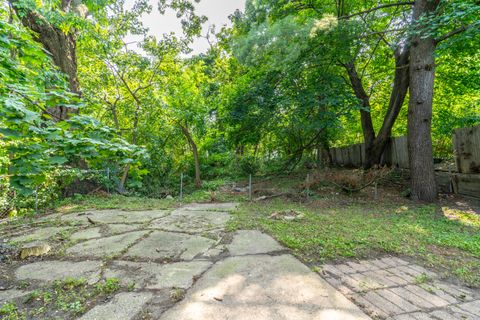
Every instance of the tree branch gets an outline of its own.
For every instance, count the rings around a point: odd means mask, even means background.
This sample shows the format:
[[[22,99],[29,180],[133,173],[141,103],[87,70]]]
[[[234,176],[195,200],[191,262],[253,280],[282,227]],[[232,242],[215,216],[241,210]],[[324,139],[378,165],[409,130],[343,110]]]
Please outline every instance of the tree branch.
[[[468,25],[464,25],[445,34],[434,40],[436,45],[437,44],[441,42],[451,37],[461,33],[467,30],[474,25],[472,24]]]
[[[339,19],[349,19],[356,16],[365,14],[385,8],[397,6],[408,5],[413,5],[416,3],[412,1],[408,2],[402,2],[386,4],[380,5],[376,7],[366,10],[355,13],[345,16],[340,17]]]

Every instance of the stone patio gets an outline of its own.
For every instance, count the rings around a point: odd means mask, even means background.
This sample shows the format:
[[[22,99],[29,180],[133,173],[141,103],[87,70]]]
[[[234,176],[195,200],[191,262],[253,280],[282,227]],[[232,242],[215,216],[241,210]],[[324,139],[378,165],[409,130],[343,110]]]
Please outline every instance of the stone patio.
[[[56,220],[71,226],[54,227],[47,225],[23,232],[12,232],[7,238],[21,244],[34,240],[52,243],[52,252],[41,258],[34,258],[24,262],[14,261],[10,267],[0,263],[0,306],[7,301],[19,301],[30,292],[14,285],[23,281],[30,281],[39,286],[70,277],[86,279],[90,284],[109,278],[118,278],[123,286],[129,286],[132,290],[119,292],[106,300],[98,302],[79,318],[85,320],[132,319],[191,320],[250,319],[328,320],[343,319],[479,319],[480,309],[479,292],[440,280],[436,274],[408,261],[393,257],[325,266],[320,273],[316,273],[291,255],[288,251],[269,236],[258,231],[244,230],[231,234],[224,230],[231,211],[237,206],[230,203],[210,204],[191,204],[175,210],[137,211],[104,210],[55,216]],[[58,244],[53,237],[60,232],[67,233],[68,239]],[[179,292],[179,302],[172,300],[171,290]]]
[[[351,262],[335,265],[325,265],[321,271],[325,279],[348,298],[353,301],[374,318],[379,319],[407,320],[438,319],[442,320],[459,319],[480,319],[480,292],[440,280],[437,274],[426,269],[414,263],[395,257],[386,257],[379,259]]]

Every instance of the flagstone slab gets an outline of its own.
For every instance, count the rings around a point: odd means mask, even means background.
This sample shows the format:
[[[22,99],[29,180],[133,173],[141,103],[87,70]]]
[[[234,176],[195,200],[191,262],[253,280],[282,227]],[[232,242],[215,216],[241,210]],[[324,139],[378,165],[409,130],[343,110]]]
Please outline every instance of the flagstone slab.
[[[115,255],[120,253],[126,249],[136,241],[146,235],[149,231],[137,231],[119,235],[89,240],[75,245],[67,249],[66,252],[68,255],[81,256],[104,257]]]
[[[128,320],[133,319],[142,310],[144,305],[152,298],[153,294],[149,292],[129,292],[127,293],[119,293],[110,301],[102,305],[98,305],[89,311],[79,319],[82,320],[106,320],[115,319]]]
[[[356,306],[306,266],[290,255],[273,256],[263,255],[231,257],[217,263],[199,279],[187,294],[184,300],[176,305],[161,316],[160,320],[214,320],[233,319],[238,320],[245,319],[268,320],[272,319],[319,320],[335,319],[352,320],[370,319]]]
[[[268,253],[283,250],[285,249],[273,239],[269,236],[259,231],[255,230],[242,230],[236,232],[231,243],[227,247],[231,255],[238,255],[259,254]]]
[[[138,224],[112,224],[107,226],[107,233],[110,234],[117,234],[134,231],[137,230],[142,229],[142,225]]]
[[[32,230],[28,230],[19,233],[15,235],[11,235],[8,239],[8,241],[13,242],[21,242],[42,241],[47,240],[54,237],[60,233],[70,229],[69,227],[40,227]]]
[[[125,257],[136,258],[141,258],[150,260],[163,259],[175,259],[190,260],[206,251],[216,243],[212,240],[201,236],[161,231],[155,231],[149,236],[130,248],[125,255]]]
[[[90,228],[82,230],[79,231],[74,233],[70,238],[72,240],[87,240],[95,238],[98,238],[102,236],[101,229],[100,227],[93,227],[95,228]]]
[[[80,213],[75,213],[66,215],[62,217],[62,221],[77,222],[84,223],[89,223],[89,219],[95,223],[102,223],[106,224],[113,223],[122,223],[126,224],[135,223],[145,223],[157,218],[163,217],[168,215],[170,211],[162,210],[140,211],[105,210],[99,211],[92,211]]]
[[[14,289],[10,289],[8,290],[0,290],[0,307],[2,307],[2,305],[15,299],[26,295],[30,292],[28,291]]]
[[[119,278],[122,284],[127,285],[135,284],[135,288],[148,289],[157,289],[176,288],[187,289],[192,285],[193,279],[204,272],[213,263],[206,261],[181,262],[168,264],[163,264],[148,262],[115,261],[104,273],[104,278]]]
[[[208,232],[223,229],[230,218],[230,216],[227,212],[209,211],[183,210],[176,210],[171,215],[164,218],[158,219],[152,222],[151,227],[169,231],[175,231],[193,233]]]
[[[102,261],[82,261],[78,262],[62,261],[42,261],[20,266],[15,272],[16,278],[20,280],[37,280],[46,281],[63,280],[67,278],[73,278],[77,279],[82,278],[86,279],[91,284],[97,282],[100,277],[100,273],[102,265]]]

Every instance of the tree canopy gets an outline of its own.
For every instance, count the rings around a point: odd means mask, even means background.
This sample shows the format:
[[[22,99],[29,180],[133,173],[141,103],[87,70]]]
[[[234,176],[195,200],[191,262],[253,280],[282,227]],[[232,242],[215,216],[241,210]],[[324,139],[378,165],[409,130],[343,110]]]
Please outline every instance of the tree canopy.
[[[53,176],[79,179],[83,172],[108,169],[116,178],[118,192],[135,192],[160,197],[172,193],[172,187],[182,172],[199,188],[205,179],[243,174],[260,165],[264,172],[290,172],[300,166],[329,166],[329,148],[365,142],[367,169],[378,165],[390,137],[409,134],[412,171],[433,172],[433,158],[453,158],[451,138],[453,129],[480,123],[480,7],[474,0],[397,1],[303,0],[247,0],[245,10],[232,13],[230,27],[208,29],[209,51],[199,54],[191,53],[191,41],[204,33],[207,20],[195,12],[196,1],[183,0],[137,1],[129,8],[124,1],[106,1],[8,0],[0,4],[0,173],[6,177],[9,185],[28,195]],[[166,34],[156,39],[142,23],[142,17],[153,10],[175,10],[183,28],[183,35]],[[413,198],[431,201],[437,190],[423,190],[421,185],[413,183]],[[129,33],[143,38],[138,48],[124,41]]]

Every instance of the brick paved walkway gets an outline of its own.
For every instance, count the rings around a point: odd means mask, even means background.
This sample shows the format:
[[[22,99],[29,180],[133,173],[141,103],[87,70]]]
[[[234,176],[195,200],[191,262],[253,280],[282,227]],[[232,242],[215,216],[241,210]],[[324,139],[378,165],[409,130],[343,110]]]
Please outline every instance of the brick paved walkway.
[[[433,319],[448,320],[459,319],[476,320],[480,319],[480,291],[459,286],[440,280],[436,274],[420,266],[395,257],[387,257],[380,259],[359,261],[335,265],[325,265],[322,269],[322,274],[327,281],[359,306],[374,319],[413,320]]]

